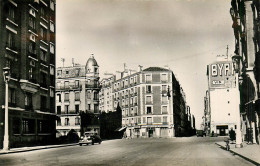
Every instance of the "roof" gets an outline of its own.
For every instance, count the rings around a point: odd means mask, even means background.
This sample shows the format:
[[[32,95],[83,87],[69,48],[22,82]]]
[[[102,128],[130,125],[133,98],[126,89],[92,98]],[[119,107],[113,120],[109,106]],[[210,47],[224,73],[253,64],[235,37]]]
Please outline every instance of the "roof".
[[[88,60],[86,64],[86,66],[90,67],[93,66],[98,66],[97,62],[93,56],[91,56]]]
[[[169,71],[171,70],[160,67],[150,67],[143,70],[144,71]]]

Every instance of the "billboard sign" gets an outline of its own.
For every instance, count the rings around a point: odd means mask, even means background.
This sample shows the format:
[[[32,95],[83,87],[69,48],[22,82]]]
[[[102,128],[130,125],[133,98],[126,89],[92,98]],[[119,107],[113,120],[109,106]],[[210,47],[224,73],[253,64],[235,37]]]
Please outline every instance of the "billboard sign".
[[[213,89],[218,88],[235,88],[235,74],[233,66],[232,61],[221,61],[216,63],[208,65],[208,69],[209,73],[208,72],[209,78],[209,88]]]

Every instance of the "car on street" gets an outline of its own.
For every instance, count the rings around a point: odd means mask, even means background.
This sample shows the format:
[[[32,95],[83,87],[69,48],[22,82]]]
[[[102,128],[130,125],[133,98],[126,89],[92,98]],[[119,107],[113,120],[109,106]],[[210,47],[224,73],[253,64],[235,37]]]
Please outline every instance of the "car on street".
[[[90,144],[94,145],[94,143],[99,143],[100,145],[102,141],[100,137],[97,133],[89,132],[85,132],[84,134],[79,141],[79,145],[82,146],[84,144],[88,145]]]
[[[205,136],[206,138],[206,133],[202,130],[197,130],[196,133],[197,137],[204,137]]]

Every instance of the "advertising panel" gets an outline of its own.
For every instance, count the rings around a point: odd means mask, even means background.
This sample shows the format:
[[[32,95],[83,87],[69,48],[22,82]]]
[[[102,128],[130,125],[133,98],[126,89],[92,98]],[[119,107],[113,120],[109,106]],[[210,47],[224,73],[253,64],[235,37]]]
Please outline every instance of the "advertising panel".
[[[235,74],[233,66],[232,61],[221,61],[216,63],[208,65],[209,77],[209,88],[213,89],[224,88],[234,88],[236,87],[235,78]]]

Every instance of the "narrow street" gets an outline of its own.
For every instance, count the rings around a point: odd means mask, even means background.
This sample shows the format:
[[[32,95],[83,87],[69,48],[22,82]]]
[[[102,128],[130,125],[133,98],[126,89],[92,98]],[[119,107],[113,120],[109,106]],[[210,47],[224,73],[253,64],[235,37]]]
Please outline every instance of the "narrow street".
[[[213,138],[205,137],[188,137],[190,138],[154,139],[136,139],[103,141],[101,145],[75,146],[65,147],[53,149],[48,149],[35,151],[1,155],[0,158],[0,165],[8,166],[11,165],[82,165],[98,165],[139,166],[148,165],[155,166],[159,165],[163,166],[168,165],[174,165],[178,166],[182,165],[197,166],[206,165],[210,166],[233,165],[253,165],[248,162],[226,151],[219,148],[214,142],[224,141],[222,137]]]

